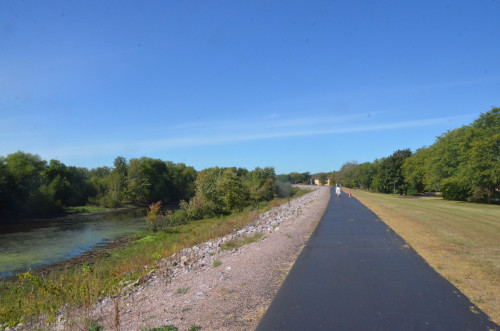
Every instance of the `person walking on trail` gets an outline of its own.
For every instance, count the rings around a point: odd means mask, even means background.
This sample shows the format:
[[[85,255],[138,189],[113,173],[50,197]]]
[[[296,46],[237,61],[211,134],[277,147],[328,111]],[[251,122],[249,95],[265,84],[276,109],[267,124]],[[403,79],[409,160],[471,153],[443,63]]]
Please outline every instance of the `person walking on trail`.
[[[353,197],[352,196],[352,190],[353,189],[349,188],[349,198]]]
[[[337,197],[340,197],[341,191],[341,186],[339,182],[337,182],[336,187],[336,191]]]

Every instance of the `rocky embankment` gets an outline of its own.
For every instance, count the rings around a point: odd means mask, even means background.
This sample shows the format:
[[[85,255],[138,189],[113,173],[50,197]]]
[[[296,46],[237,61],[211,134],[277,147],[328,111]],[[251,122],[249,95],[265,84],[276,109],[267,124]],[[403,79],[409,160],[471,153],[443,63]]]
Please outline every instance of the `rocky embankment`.
[[[255,328],[324,211],[329,200],[330,192],[327,187],[313,187],[311,192],[260,215],[257,221],[224,237],[214,239],[184,250],[162,260],[154,271],[132,283],[124,284],[124,295],[118,299],[106,298],[97,304],[91,318],[97,321],[107,330],[141,330],[168,325],[172,325],[181,330],[186,330],[195,325],[201,326],[202,330],[247,330]],[[254,242],[229,250],[222,249],[230,242],[235,242],[250,237],[256,238]],[[66,318],[61,316],[57,329],[62,330],[71,329]]]

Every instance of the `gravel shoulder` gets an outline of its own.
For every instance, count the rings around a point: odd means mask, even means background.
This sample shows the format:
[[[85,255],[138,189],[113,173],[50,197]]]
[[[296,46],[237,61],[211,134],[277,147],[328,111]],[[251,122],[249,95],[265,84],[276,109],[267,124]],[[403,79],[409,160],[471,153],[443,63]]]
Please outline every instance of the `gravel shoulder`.
[[[303,247],[323,214],[330,197],[330,190],[326,187],[312,187],[314,191],[262,214],[256,222],[226,237],[213,240],[182,251],[177,255],[164,260],[162,271],[150,275],[149,279],[120,299],[117,307],[111,299],[107,299],[98,305],[94,315],[107,330],[116,329],[118,311],[119,330],[139,330],[167,325],[173,325],[180,330],[187,330],[193,325],[201,326],[201,330],[246,330],[255,329]],[[220,247],[228,241],[255,235],[259,233],[265,233],[262,238],[236,249],[219,251]]]

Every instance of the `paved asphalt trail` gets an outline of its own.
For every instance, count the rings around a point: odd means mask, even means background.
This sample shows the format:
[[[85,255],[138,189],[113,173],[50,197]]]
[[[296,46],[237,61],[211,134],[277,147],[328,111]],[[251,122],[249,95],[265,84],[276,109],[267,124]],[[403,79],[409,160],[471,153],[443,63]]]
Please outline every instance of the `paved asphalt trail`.
[[[499,326],[492,322],[455,287],[431,268],[414,250],[405,245],[404,240],[378,219],[376,215],[354,198],[349,198],[344,192],[339,199],[332,190],[330,201],[323,217],[304,248],[256,330],[489,330],[500,330]]]

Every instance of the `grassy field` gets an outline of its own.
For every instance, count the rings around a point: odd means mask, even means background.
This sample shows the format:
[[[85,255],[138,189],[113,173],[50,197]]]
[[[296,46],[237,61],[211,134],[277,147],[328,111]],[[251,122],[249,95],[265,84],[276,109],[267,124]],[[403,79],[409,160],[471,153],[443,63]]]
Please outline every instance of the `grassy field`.
[[[245,211],[227,216],[193,221],[187,224],[168,228],[155,233],[145,232],[135,236],[127,247],[111,250],[97,260],[87,264],[75,266],[68,266],[66,270],[53,272],[47,275],[40,275],[29,272],[19,275],[19,281],[0,281],[0,330],[7,326],[13,326],[21,322],[25,323],[37,320],[40,316],[44,316],[47,322],[54,321],[60,312],[60,308],[64,306],[75,307],[77,312],[66,309],[66,313],[71,314],[71,319],[76,320],[75,328],[86,329],[97,322],[89,319],[91,308],[99,298],[120,293],[127,281],[136,280],[143,275],[154,269],[160,259],[170,256],[184,248],[190,247],[216,237],[224,236],[231,233],[235,229],[239,229],[252,222],[258,218],[259,214],[286,202],[290,199],[275,199],[254,210]],[[309,190],[300,190],[294,197],[309,193]]]
[[[497,323],[500,323],[500,206],[453,201],[448,201],[435,197],[404,197],[382,194],[371,193],[359,190],[353,190],[353,196],[373,211],[388,225],[409,243],[431,266],[463,292],[466,296]]]

